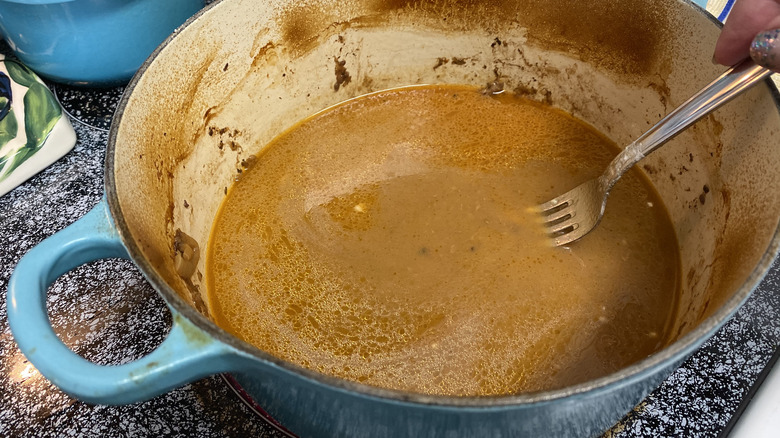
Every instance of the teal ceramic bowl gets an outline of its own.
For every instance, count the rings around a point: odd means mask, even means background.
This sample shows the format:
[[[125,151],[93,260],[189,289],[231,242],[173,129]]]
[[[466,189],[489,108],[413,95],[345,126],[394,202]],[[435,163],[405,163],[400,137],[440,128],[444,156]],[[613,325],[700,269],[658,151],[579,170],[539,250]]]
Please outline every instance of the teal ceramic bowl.
[[[126,83],[155,48],[180,25],[203,6],[203,0],[0,0],[0,32],[16,55],[27,65],[40,75],[54,81],[75,85],[110,86]]]

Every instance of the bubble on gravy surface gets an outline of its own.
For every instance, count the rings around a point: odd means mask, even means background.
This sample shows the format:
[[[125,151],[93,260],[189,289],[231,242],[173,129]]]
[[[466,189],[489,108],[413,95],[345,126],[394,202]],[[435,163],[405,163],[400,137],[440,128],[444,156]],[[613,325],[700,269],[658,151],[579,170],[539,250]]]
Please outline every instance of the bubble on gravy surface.
[[[594,232],[567,247],[553,248],[531,207],[599,174],[619,148],[583,122],[561,111],[511,95],[486,96],[464,85],[399,88],[350,100],[299,123],[272,142],[230,190],[214,223],[207,257],[208,303],[215,322],[232,334],[276,356],[326,374],[381,387],[430,394],[457,395],[511,394],[559,388],[605,375],[641,359],[666,345],[679,291],[679,258],[676,238],[666,212],[655,192],[639,172],[631,170],[613,190],[604,219]]]

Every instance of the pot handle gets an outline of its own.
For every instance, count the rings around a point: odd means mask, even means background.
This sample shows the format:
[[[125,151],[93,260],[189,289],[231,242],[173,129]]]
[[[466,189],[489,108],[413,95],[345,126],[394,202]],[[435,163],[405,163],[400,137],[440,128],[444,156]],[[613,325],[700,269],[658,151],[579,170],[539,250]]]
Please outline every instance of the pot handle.
[[[48,318],[46,304],[47,289],[58,277],[82,264],[102,258],[130,258],[114,226],[105,197],[97,206],[73,224],[43,241],[23,256],[11,276],[8,289],[8,321],[14,337],[22,352],[40,373],[65,392],[79,399],[96,404],[126,404],[145,400],[207,375],[237,369],[241,355],[238,351],[214,338],[169,306],[173,322],[170,332],[161,344],[147,356],[126,364],[104,366],[95,364],[74,353],[56,335]]]

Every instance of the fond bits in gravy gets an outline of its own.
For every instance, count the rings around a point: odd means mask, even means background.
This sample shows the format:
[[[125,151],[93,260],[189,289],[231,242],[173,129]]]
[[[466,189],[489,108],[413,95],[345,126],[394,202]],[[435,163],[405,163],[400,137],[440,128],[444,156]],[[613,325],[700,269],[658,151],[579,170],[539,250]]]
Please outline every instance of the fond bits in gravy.
[[[604,219],[594,232],[567,247],[552,247],[537,216],[528,209],[599,174],[619,150],[612,142],[582,122],[561,111],[511,95],[487,96],[472,88],[457,85],[401,88],[352,99],[305,120],[273,141],[230,190],[214,224],[207,256],[208,304],[215,322],[232,334],[276,356],[323,373],[386,388],[445,395],[497,395],[559,388],[605,375],[641,359],[664,346],[677,301],[680,263],[675,235],[666,212],[655,192],[638,171],[629,171],[613,189]]]

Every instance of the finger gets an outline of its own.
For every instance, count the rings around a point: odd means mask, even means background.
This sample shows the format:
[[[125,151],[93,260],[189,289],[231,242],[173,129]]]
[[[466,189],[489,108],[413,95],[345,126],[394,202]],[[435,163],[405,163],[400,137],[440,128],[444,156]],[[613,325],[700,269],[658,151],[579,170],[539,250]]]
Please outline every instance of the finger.
[[[759,33],[753,41],[750,48],[750,56],[757,64],[774,71],[780,71],[780,28]]]
[[[759,32],[770,29],[780,28],[780,0],[737,0],[734,7],[729,15],[716,45],[713,60],[717,63],[725,65],[733,65],[747,57],[751,43]]]

